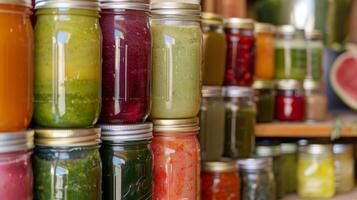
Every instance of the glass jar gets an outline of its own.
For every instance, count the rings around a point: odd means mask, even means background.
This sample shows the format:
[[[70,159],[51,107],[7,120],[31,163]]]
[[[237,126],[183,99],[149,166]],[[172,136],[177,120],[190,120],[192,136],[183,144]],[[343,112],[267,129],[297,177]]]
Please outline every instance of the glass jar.
[[[33,109],[33,63],[34,37],[30,19],[31,11],[31,2],[28,0],[2,0],[0,3],[0,85],[0,132],[14,131],[26,130],[31,120]]]
[[[153,103],[150,118],[155,119],[163,118],[166,119],[179,119],[196,117],[200,109],[201,87],[202,44],[202,33],[200,25],[200,5],[184,3],[166,2],[151,4],[152,16],[151,26],[153,41],[153,72],[152,99]]]
[[[239,199],[246,200],[276,200],[276,188],[274,175],[272,169],[272,158],[252,158],[250,159],[237,160],[239,167],[239,173],[241,180],[241,198]]]
[[[203,52],[204,56],[203,63],[203,85],[212,85],[219,86],[223,85],[224,80],[226,52],[227,48],[226,40],[223,28],[223,16],[218,15],[213,13],[202,13],[202,19],[203,41]]]
[[[223,200],[238,200],[240,197],[240,188],[239,177],[237,168],[237,164],[233,161],[227,161],[223,162],[202,162],[201,183],[201,199],[208,200],[222,199]]]
[[[324,49],[324,45],[322,39],[322,35],[320,31],[316,30],[315,31],[309,32],[306,33],[307,45],[307,67],[306,78],[308,79],[312,79],[316,81],[320,81],[322,77],[323,57]]]
[[[208,86],[204,86],[202,90],[202,94],[203,96],[201,104],[201,108],[199,116],[200,118],[200,127],[199,138],[201,150],[201,156],[202,160],[212,161],[216,161],[221,159],[223,154],[224,148],[224,134],[225,122],[225,106],[222,89],[221,87]]]
[[[0,179],[0,193],[1,199],[12,200],[33,200],[33,174],[31,162],[31,157],[33,145],[33,131],[23,131],[21,132],[2,132],[0,135]]]
[[[67,3],[61,3],[61,0],[44,0],[42,1],[37,1],[36,8],[37,21],[35,29],[36,40],[35,45],[35,107],[34,120],[37,125],[45,127],[58,128],[84,128],[93,126],[96,122],[100,114],[101,96],[101,79],[102,49],[101,51],[102,37],[99,22],[99,9],[98,2],[86,0],[73,0]]]
[[[291,193],[295,193],[297,188],[297,144],[293,143],[283,143],[280,145],[281,149],[281,167],[282,175],[281,173],[282,179],[282,184],[284,187],[284,193],[287,194]]]
[[[35,180],[34,199],[39,200],[59,199],[84,200],[102,200],[102,166],[99,152],[100,134],[100,129],[92,128],[94,129],[64,129],[54,130],[39,129],[35,131],[36,137],[35,141],[36,145],[35,152],[33,159],[34,174]]]
[[[284,25],[277,28],[276,34],[275,47],[275,79],[294,79],[302,81],[305,77],[306,73],[306,43],[304,38],[304,34],[301,30],[296,30],[293,26],[289,25]]]
[[[250,157],[253,153],[255,148],[255,133],[256,113],[256,109],[255,104],[253,99],[254,95],[254,91],[248,87],[244,87],[232,86],[225,88],[226,106],[225,129],[225,147],[224,156],[230,158],[246,158]]]
[[[145,121],[149,113],[151,104],[150,97],[151,63],[151,37],[149,21],[149,0],[141,0],[133,2],[128,0],[123,1],[102,1],[101,6],[102,11],[100,21],[103,34],[103,59],[102,110],[100,120],[103,123],[122,123],[126,124],[131,123],[141,123]]]
[[[306,103],[305,108],[305,116],[306,120],[311,121],[322,121],[326,119],[327,113],[328,101],[326,96],[322,90],[321,88],[322,86],[320,81],[315,81],[310,79],[306,79],[304,82],[304,87]]]
[[[225,30],[227,41],[227,56],[226,60],[225,85],[247,86],[251,86],[253,83],[255,71],[255,45],[254,26],[254,22],[252,19],[230,18],[225,21]]]
[[[275,103],[276,104],[275,109],[275,116],[277,120],[284,121],[303,121],[305,118],[305,99],[303,91],[302,85],[299,81],[295,80],[281,80],[277,82],[277,93]]]
[[[275,107],[275,97],[274,82],[269,80],[256,80],[253,85],[253,87],[255,91],[255,100],[257,107],[257,122],[261,123],[265,123],[274,121]]]
[[[146,124],[126,125],[100,125],[102,132],[102,146],[100,150],[103,167],[103,177],[102,181],[103,195],[103,199],[112,199],[116,200],[125,199],[152,199],[153,191],[153,176],[152,172],[153,168],[153,157],[150,145],[152,137],[152,130],[153,128],[151,123],[144,123]]]
[[[335,177],[332,147],[331,145],[324,145],[312,144],[305,146],[301,146],[299,150],[298,167],[298,194],[303,198],[330,198],[334,196],[335,192]]]
[[[335,182],[336,192],[339,193],[344,193],[349,192],[353,190],[355,186],[355,179],[354,181],[355,173],[355,165],[353,153],[353,145],[349,144],[337,144],[333,145],[334,160],[335,172]]]
[[[272,24],[264,23],[256,23],[255,26],[256,53],[255,62],[255,75],[257,79],[264,79],[269,80],[273,79],[274,75],[275,62],[274,60],[275,56],[274,33],[274,27]]]
[[[153,120],[154,126],[154,137],[151,145],[154,155],[154,191],[153,200],[162,200],[183,199],[198,200],[200,193],[199,187],[200,183],[200,162],[199,143],[196,136],[199,129],[197,117],[192,119],[170,120]]]

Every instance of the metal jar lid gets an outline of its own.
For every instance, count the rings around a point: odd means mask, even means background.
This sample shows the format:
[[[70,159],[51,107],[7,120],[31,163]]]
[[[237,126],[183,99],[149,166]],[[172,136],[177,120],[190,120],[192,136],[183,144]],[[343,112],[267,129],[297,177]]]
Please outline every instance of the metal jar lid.
[[[150,9],[150,0],[99,0],[101,9],[121,9],[138,10],[149,11]]]
[[[224,25],[226,28],[230,28],[247,29],[254,29],[254,21],[253,19],[245,18],[229,18],[224,20]]]
[[[222,97],[223,95],[223,91],[222,87],[218,86],[203,86],[202,91],[202,96],[205,97]]]
[[[280,145],[274,145],[270,146],[256,146],[256,150],[255,151],[257,156],[260,157],[266,157],[279,156],[281,153]]]
[[[100,136],[101,130],[98,128],[91,128],[89,129],[39,129],[35,130],[35,144],[39,146],[58,147],[72,147],[87,146],[96,145],[100,143]]]
[[[333,153],[336,154],[352,153],[353,153],[353,145],[351,144],[334,144],[333,147]]]
[[[32,149],[34,146],[34,131],[30,130],[26,131],[12,132],[1,133],[0,136],[0,153],[8,153],[20,151],[26,151]]]
[[[251,158],[247,159],[242,159],[237,161],[239,168],[239,170],[246,171],[266,170],[271,171],[272,169],[272,158]]]
[[[32,4],[31,0],[0,0],[0,4],[8,4],[15,5],[24,6],[30,8],[32,8]]]
[[[254,81],[254,82],[252,87],[257,90],[266,89],[274,89],[274,81],[270,80],[258,80]]]
[[[293,154],[297,152],[298,147],[296,143],[283,143],[280,145],[281,149],[281,153],[284,154]]]
[[[255,23],[254,27],[255,33],[274,33],[275,29],[274,25],[267,23]]]
[[[157,2],[151,4],[151,12],[155,17],[155,15],[160,16],[188,16],[193,18],[194,19],[200,20],[201,16],[201,6],[198,4],[187,3],[177,2]]]
[[[36,0],[35,9],[48,8],[71,8],[82,9],[95,10],[99,11],[100,9],[98,0]]]
[[[285,79],[287,80],[278,80],[276,84],[278,90],[299,90],[303,89],[302,86],[301,82],[297,80],[289,79]]]
[[[151,123],[145,123],[143,124],[121,125],[100,125],[98,126],[102,129],[102,133],[101,136],[102,141],[106,141],[114,143],[118,143],[125,142],[134,141],[151,140],[153,136],[152,134],[153,128],[153,124]]]
[[[281,25],[283,26],[278,26],[276,29],[276,34],[279,36],[294,36],[296,32],[296,28],[294,26],[290,25]]]
[[[229,172],[234,172],[238,170],[238,166],[236,162],[232,161],[221,161],[219,162],[203,162],[202,165],[202,171],[207,172],[216,172],[220,173]]]
[[[304,80],[304,84],[303,86],[305,90],[319,90],[321,87],[321,83],[320,81],[316,81],[311,79],[306,79]]]
[[[314,31],[309,31],[305,32],[305,36],[307,40],[322,40],[322,35],[321,31],[317,30],[312,30]]]
[[[309,144],[311,145],[301,146],[299,149],[299,151],[306,153],[315,155],[326,154],[332,154],[333,148],[332,150],[332,145],[316,144]]]
[[[250,87],[231,86],[230,86],[226,87],[225,86],[224,91],[225,97],[237,98],[242,97],[249,97],[254,95],[254,90]]]
[[[188,119],[157,119],[153,120],[154,127],[154,131],[157,132],[195,132],[199,130],[199,119],[197,118],[192,118]]]
[[[202,23],[212,25],[223,25],[224,17],[222,15],[214,14],[216,13],[207,12],[203,12],[201,17],[202,21]]]

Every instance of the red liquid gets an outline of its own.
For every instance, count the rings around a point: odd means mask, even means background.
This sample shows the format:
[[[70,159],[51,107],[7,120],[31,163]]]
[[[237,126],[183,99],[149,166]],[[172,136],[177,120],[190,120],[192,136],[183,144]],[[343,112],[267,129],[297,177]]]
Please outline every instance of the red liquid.
[[[230,28],[226,28],[227,48],[228,46],[227,53],[226,64],[225,81],[225,85],[250,86],[252,85],[254,79],[255,69],[255,49],[254,51],[255,43],[254,32],[251,30],[242,30]]]
[[[207,172],[202,172],[201,175],[201,199],[206,200],[239,200],[240,198],[240,188],[239,177],[237,172],[223,172],[219,173]]]
[[[145,121],[149,113],[150,107],[150,86],[151,48],[151,37],[148,12],[131,10],[119,11],[109,10],[102,10],[100,21],[103,35],[103,64],[102,107],[101,117],[100,121],[103,123],[140,123]]]
[[[276,97],[276,119],[280,120],[281,121],[302,121],[304,120],[305,110],[305,100],[304,96],[298,95],[292,94],[294,95],[288,95],[278,94]]]

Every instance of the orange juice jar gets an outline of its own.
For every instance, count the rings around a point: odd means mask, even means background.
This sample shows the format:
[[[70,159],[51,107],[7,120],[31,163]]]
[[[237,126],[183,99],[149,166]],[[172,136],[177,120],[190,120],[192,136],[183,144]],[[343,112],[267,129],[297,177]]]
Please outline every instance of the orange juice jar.
[[[33,31],[30,19],[31,11],[31,0],[1,0],[0,3],[0,133],[6,131],[19,131],[27,128],[31,120],[33,108],[33,56],[34,44]]]
[[[257,79],[267,79],[269,80],[273,78],[275,65],[274,58],[274,26],[270,24],[264,23],[259,23],[255,24],[256,46],[256,65],[255,70],[256,70],[255,74]]]

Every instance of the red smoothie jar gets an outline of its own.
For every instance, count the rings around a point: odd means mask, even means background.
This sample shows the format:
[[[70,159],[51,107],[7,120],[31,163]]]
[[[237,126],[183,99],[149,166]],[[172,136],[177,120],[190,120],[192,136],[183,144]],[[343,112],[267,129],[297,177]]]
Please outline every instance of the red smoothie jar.
[[[101,1],[101,9],[102,9],[100,22],[103,35],[103,77],[102,94],[102,109],[100,121],[107,124],[126,123],[140,123],[145,121],[149,114],[151,103],[150,99],[151,59],[151,37],[149,21],[149,0],[139,0],[131,1],[127,0],[113,1]]]
[[[254,21],[250,19],[230,18],[225,21],[225,29],[227,44],[227,52],[226,63],[225,80],[224,82],[226,86],[251,86],[253,82],[254,78],[255,70],[255,44],[254,25]]]
[[[0,134],[0,199],[9,200],[33,200],[33,175],[31,161],[31,157],[33,145],[33,131],[23,131],[21,132],[14,132],[4,133]]]
[[[277,83],[277,87],[276,104],[275,109],[276,107],[276,119],[282,121],[303,121],[305,117],[305,99],[302,85],[299,81],[295,80],[279,80]]]

